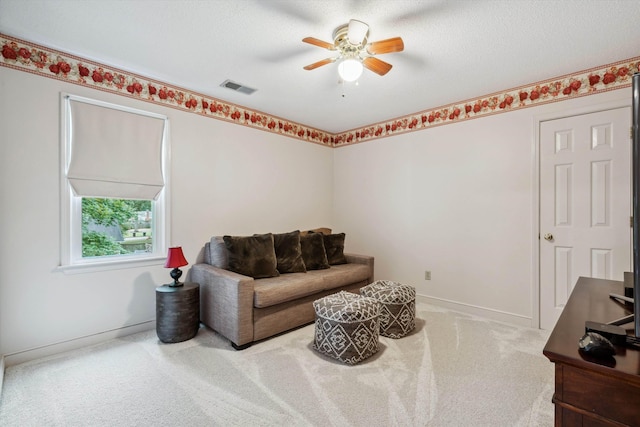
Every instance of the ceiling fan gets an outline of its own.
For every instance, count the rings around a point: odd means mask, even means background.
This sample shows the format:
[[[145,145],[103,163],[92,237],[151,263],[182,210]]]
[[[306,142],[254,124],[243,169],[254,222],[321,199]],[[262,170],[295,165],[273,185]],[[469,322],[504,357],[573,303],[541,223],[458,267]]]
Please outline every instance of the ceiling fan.
[[[392,67],[392,65],[373,56],[375,55],[403,51],[404,47],[403,40],[399,37],[368,43],[369,27],[366,23],[352,19],[348,23],[338,27],[333,31],[334,44],[311,37],[306,37],[301,41],[336,52],[340,55],[331,58],[327,58],[303,67],[306,70],[311,70],[340,60],[338,71],[343,81],[356,81],[362,73],[364,67],[377,74],[382,76],[388,73]]]

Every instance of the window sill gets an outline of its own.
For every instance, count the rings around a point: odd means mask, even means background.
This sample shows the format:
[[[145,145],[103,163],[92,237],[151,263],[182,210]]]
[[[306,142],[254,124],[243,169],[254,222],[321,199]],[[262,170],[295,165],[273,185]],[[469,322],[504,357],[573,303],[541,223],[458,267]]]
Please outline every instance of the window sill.
[[[96,261],[67,265],[63,265],[56,267],[55,271],[67,274],[75,274],[90,273],[104,271],[152,266],[159,265],[163,265],[166,260],[166,256],[151,256],[149,257],[139,258],[119,259],[115,260],[113,259]]]

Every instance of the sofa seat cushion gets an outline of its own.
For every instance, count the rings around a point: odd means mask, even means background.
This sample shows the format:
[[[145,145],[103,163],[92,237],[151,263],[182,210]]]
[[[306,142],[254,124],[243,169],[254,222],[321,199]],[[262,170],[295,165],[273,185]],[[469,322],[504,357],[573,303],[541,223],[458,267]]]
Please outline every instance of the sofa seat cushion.
[[[341,264],[322,270],[312,270],[305,273],[297,273],[283,274],[277,277],[259,279],[254,281],[254,307],[263,308],[286,302],[327,290],[337,288],[368,279],[372,274],[370,267],[362,264]]]
[[[338,265],[333,265],[329,270],[324,270],[322,275],[324,283],[324,289],[331,289],[345,286],[352,283],[356,283],[367,279],[372,276],[372,272],[369,266],[361,264],[342,264]]]

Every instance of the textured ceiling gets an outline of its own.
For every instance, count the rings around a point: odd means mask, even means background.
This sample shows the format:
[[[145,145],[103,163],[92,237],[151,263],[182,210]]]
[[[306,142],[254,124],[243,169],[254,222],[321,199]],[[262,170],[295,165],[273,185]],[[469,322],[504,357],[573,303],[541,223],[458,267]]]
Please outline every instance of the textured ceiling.
[[[434,0],[430,1],[390,0],[208,0],[0,0],[0,32],[186,88],[219,99],[334,133],[574,72],[640,55],[640,0],[548,0],[530,1],[508,0]],[[394,68],[383,78],[366,70],[357,84],[339,84],[336,63],[310,71],[303,70],[303,66],[333,56],[330,51],[301,42],[308,35],[331,43],[333,29],[353,18],[367,22],[370,27],[370,42],[401,35],[405,45],[404,52],[380,55],[379,58],[392,64]],[[258,90],[252,95],[241,94],[219,86],[227,78]]]

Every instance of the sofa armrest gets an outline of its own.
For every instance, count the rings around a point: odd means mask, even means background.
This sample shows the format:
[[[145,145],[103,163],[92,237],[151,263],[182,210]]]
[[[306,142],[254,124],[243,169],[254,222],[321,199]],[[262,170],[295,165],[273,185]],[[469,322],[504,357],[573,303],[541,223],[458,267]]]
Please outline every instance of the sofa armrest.
[[[369,266],[370,270],[370,276],[368,279],[368,283],[372,283],[374,279],[374,256],[363,255],[350,253],[344,253],[347,263],[352,263],[363,264]]]
[[[200,284],[200,319],[202,323],[229,339],[238,347],[253,342],[253,316],[254,282],[253,278],[215,267],[208,264],[201,263],[191,266],[191,280]]]

